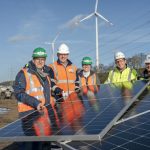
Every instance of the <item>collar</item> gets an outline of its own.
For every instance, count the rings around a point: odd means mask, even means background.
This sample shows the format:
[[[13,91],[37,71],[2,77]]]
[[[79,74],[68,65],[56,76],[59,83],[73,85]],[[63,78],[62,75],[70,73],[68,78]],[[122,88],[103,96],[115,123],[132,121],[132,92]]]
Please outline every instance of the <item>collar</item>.
[[[128,68],[127,65],[127,63],[125,67],[123,70],[120,70],[116,65],[116,69],[120,72],[124,72],[123,71]]]
[[[32,60],[30,61],[26,64],[24,68],[27,68],[35,72],[37,72],[37,69],[35,65]],[[49,67],[45,65],[44,64],[43,71],[44,72],[46,73],[49,72]]]
[[[72,62],[68,59],[67,58],[68,63],[67,66],[70,65],[72,65]],[[58,58],[57,63],[61,65],[62,65],[62,64]]]
[[[86,79],[90,74],[90,70],[89,72],[84,72],[83,70],[83,75]]]
[[[84,77],[83,72],[83,71],[82,69],[79,73],[80,78],[81,77]],[[90,72],[89,76],[93,75],[95,72],[92,70],[90,70]]]

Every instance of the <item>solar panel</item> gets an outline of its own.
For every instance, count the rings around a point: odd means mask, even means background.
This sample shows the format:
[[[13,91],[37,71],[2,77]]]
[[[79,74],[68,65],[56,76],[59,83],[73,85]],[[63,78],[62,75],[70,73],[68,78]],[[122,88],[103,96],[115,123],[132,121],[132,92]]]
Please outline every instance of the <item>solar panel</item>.
[[[108,150],[106,149],[112,150],[110,149],[117,150],[123,150],[130,149],[135,150],[142,149],[150,149],[150,100],[150,90],[145,90],[142,94],[138,99],[138,100],[127,112],[121,119],[118,123],[117,125],[113,126],[113,127],[104,137],[101,141],[83,141],[79,142],[75,141],[69,142],[67,144],[63,144],[64,147],[68,147],[68,149],[72,149],[70,148],[81,150],[87,149],[90,150]]]
[[[12,141],[52,141],[75,140],[79,141],[82,140],[100,140],[110,129],[113,125],[122,115],[137,98],[140,94],[147,86],[147,81],[138,81],[132,84],[131,82],[120,84],[112,84],[100,85],[100,87],[96,87],[92,88],[92,86],[82,88],[82,94],[71,93],[68,98],[64,99],[64,101],[60,103],[57,103],[57,107],[53,108],[49,105],[48,105],[43,112],[36,111],[32,113],[27,116],[16,121],[1,129],[0,130],[0,140],[3,141],[7,140]]]

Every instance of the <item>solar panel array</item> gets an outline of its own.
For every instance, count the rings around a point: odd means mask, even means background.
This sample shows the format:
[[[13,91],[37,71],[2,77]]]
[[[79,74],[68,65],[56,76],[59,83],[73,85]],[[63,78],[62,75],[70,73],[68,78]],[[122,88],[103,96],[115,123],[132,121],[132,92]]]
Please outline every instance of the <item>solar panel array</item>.
[[[88,144],[95,142],[98,140],[98,144],[100,144],[100,140],[102,140],[102,138],[113,125],[117,121],[136,99],[139,95],[145,89],[147,82],[145,81],[138,81],[134,83],[129,82],[121,84],[112,84],[100,85],[100,87],[82,87],[82,93],[79,94],[73,93],[61,103],[57,103],[57,106],[53,109],[49,104],[43,112],[36,111],[29,115],[25,117],[20,119],[13,123],[1,129],[0,130],[0,140],[3,141],[7,140],[14,141],[64,141],[62,140],[84,141],[89,140]],[[80,143],[86,143],[85,141]]]
[[[137,150],[139,149],[146,150],[150,149],[150,90],[145,90],[144,92],[139,98],[136,102],[127,112],[120,120],[120,123],[118,120],[118,124],[114,126],[113,127],[104,137],[101,141],[88,141],[76,142],[72,141],[67,143],[68,144],[63,144],[64,147],[69,147],[69,149],[74,148],[74,149],[83,150],[87,150],[85,149],[92,150],[126,150],[128,149]]]

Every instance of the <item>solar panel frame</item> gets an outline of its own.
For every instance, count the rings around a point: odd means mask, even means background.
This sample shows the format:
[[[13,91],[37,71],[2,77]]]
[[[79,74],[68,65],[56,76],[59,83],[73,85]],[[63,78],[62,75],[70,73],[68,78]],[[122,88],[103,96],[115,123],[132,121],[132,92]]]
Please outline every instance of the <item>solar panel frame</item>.
[[[116,117],[104,128],[106,129],[102,129],[104,130],[99,134],[101,140],[105,135],[112,127],[117,121],[117,119],[118,121],[121,117],[128,109],[137,99],[147,87],[150,83],[150,81],[137,93],[131,100],[122,110],[123,111],[120,111]]]
[[[149,107],[150,105],[150,90],[146,95],[142,96],[136,103],[125,115],[125,118],[123,115],[123,118],[127,119],[127,120],[120,122],[118,120],[118,124],[115,124],[115,125],[106,135],[102,140],[103,141],[93,141],[91,145],[90,142],[91,141],[84,141],[78,142],[76,141],[72,143],[72,141],[64,143],[65,142],[62,142],[60,143],[64,149],[70,150],[69,149],[74,150],[79,149],[83,149],[83,150],[87,148],[89,150],[100,150],[104,149],[105,150],[110,149],[117,150],[136,149],[134,150],[141,149],[150,149],[150,106],[148,110],[147,107],[147,103]],[[117,137],[117,134],[124,133],[121,135],[124,135],[126,130],[127,132],[129,140],[122,138],[122,136]],[[133,111],[137,112],[136,116],[135,114],[133,114],[132,110]],[[145,124],[146,125],[145,128],[141,126]],[[143,113],[144,108],[146,108],[144,112]],[[141,117],[141,121],[139,121],[140,119]],[[95,146],[98,145],[98,147]],[[134,126],[133,124],[134,122]],[[140,125],[140,129],[139,127]]]
[[[87,141],[85,140],[90,141],[101,140],[104,135],[108,132],[113,125],[122,115],[130,106],[137,98],[147,86],[150,83],[146,83],[144,87],[132,98],[131,102],[127,104],[121,112],[119,112],[119,114],[108,124],[100,134],[88,135],[59,135],[43,136],[23,136],[19,137],[21,136],[15,137],[17,136],[11,137],[0,137],[0,140],[3,141],[59,141],[70,140],[70,139],[74,141]]]

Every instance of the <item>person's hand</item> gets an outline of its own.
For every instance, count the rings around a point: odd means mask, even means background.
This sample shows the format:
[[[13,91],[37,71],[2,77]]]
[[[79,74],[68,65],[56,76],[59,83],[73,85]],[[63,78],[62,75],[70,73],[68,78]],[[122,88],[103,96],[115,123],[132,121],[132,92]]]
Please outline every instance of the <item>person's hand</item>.
[[[56,95],[62,95],[63,90],[61,88],[57,87],[54,92]]]
[[[81,91],[79,87],[76,87],[75,90],[76,93],[80,93]]]
[[[41,103],[39,103],[37,107],[37,108],[38,111],[42,111],[43,110],[45,106]]]

